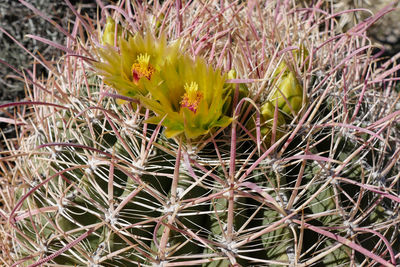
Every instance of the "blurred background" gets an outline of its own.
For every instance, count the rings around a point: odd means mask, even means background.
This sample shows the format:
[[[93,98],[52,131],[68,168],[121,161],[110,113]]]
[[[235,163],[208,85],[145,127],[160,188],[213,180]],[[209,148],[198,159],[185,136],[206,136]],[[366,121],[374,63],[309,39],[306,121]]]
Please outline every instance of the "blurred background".
[[[57,57],[61,55],[60,51],[48,45],[27,37],[24,35],[29,34],[40,36],[58,43],[65,43],[64,34],[58,31],[53,25],[36,14],[17,0],[0,0],[0,27],[10,34],[28,50],[40,58],[41,56],[48,60],[57,60]],[[0,30],[0,59],[11,65],[20,71],[28,72],[32,72],[34,63],[33,59],[15,42]],[[24,87],[24,83],[11,68],[4,64],[0,64],[0,105],[23,99],[25,95]],[[61,26],[66,29],[74,23],[75,16],[63,0],[25,0],[57,23]],[[91,17],[96,17],[97,11],[96,0],[69,0],[76,8],[81,10],[81,14],[87,14]],[[14,137],[15,130],[13,125],[0,122],[0,141],[3,139],[2,132],[7,138]],[[36,78],[46,78],[47,74],[44,67],[36,63]],[[4,113],[8,110],[0,110],[0,117],[6,117]],[[111,2],[102,0],[103,3]],[[8,112],[13,112],[11,108]]]

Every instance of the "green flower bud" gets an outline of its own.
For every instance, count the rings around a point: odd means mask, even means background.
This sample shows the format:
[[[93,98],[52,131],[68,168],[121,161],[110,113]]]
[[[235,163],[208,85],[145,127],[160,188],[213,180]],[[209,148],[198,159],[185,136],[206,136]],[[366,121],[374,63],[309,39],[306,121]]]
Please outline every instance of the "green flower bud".
[[[226,84],[226,87],[229,92],[230,90],[230,95],[225,104],[223,110],[224,115],[228,115],[232,114],[232,110],[233,100],[235,94],[236,88],[236,84]],[[243,98],[249,96],[249,90],[247,86],[245,84],[241,83],[240,85],[239,83],[239,90],[238,101]],[[231,69],[227,74],[227,78],[228,80],[235,79],[237,78],[237,74],[235,70]]]
[[[273,132],[274,122],[274,116],[275,106],[269,100],[261,106],[260,126],[260,130],[261,136],[263,143],[268,146],[272,145],[271,142]],[[275,134],[275,141],[279,140],[280,138],[284,136],[285,132],[284,125],[286,124],[284,116],[282,112],[278,110],[278,114],[277,118]],[[256,136],[256,115],[254,114],[250,119],[247,124],[247,129],[249,129],[254,137]]]
[[[303,89],[301,85],[295,76],[294,72],[286,69],[277,82],[274,89],[268,98],[268,101],[274,103],[277,101],[279,109],[283,112],[288,115],[296,115],[300,110],[302,106],[303,94]],[[273,113],[273,109],[264,112]],[[281,63],[281,65],[286,66],[285,63]],[[278,70],[283,68],[279,67]],[[272,105],[271,108],[275,108]]]
[[[116,45],[115,40],[115,22],[111,17],[107,17],[106,22],[101,40],[103,45],[109,45],[114,46]],[[122,34],[121,26],[119,25],[117,25],[117,43]]]

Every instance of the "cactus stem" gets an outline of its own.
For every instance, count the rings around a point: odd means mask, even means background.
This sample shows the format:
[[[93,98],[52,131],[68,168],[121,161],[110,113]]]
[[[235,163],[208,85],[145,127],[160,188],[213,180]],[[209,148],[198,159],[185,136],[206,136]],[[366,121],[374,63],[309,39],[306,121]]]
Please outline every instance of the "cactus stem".
[[[236,128],[237,122],[233,120],[232,124],[231,133],[231,145],[230,154],[231,154],[229,170],[229,187],[230,185],[229,192],[228,204],[227,225],[227,241],[228,243],[232,242],[233,238],[234,216],[234,199],[235,177],[235,171],[236,149]]]
[[[227,234],[226,238],[228,243],[232,242],[233,238],[233,234],[234,228],[233,230],[234,224],[234,195],[233,186],[231,183],[231,187],[229,190],[228,208],[227,227]]]
[[[232,266],[237,266],[237,262],[235,256],[234,256],[232,251],[225,251],[226,256],[227,255]]]
[[[171,190],[171,204],[175,204],[175,203],[177,200],[177,191],[179,178],[180,170],[181,153],[182,143],[182,137],[179,137],[179,145],[177,153],[176,158],[174,173],[172,185]]]
[[[180,170],[179,172],[180,167],[181,155],[182,141],[182,137],[179,137],[179,144],[177,153],[175,166],[173,179],[171,189],[171,201],[170,205],[175,207],[177,200],[177,192]],[[176,207],[173,213],[168,219],[168,223],[165,227],[161,237],[160,245],[159,250],[159,259],[164,260],[166,256],[166,249],[169,235],[171,228],[167,225],[171,225],[177,213],[178,209]]]
[[[171,230],[170,226],[175,220],[177,213],[178,210],[176,208],[174,212],[172,215],[167,216],[168,220],[167,224],[166,224],[162,234],[160,243],[159,248],[158,258],[159,258],[164,261],[166,258],[168,254],[167,250],[168,244],[169,235]]]

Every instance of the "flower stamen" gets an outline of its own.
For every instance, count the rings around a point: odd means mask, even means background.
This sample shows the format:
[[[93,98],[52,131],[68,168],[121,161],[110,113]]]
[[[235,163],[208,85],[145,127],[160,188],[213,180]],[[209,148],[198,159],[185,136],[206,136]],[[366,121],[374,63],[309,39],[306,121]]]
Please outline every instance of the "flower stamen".
[[[143,77],[148,78],[146,79],[150,80],[152,75],[155,71],[154,67],[149,63],[150,59],[150,56],[147,53],[143,54],[139,54],[137,57],[136,63],[133,64],[131,69],[133,78],[133,82],[138,85],[139,80]]]
[[[190,84],[186,83],[184,87],[184,88],[186,92],[182,97],[182,99],[180,103],[181,107],[185,107],[192,111],[192,112],[196,113],[199,104],[203,96],[202,92],[198,92],[198,84],[195,82],[191,82]]]

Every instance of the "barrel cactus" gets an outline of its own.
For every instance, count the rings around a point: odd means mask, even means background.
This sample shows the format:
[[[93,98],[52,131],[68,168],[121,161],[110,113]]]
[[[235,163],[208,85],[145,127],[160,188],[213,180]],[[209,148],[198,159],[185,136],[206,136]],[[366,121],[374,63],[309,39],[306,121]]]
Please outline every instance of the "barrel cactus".
[[[19,113],[7,119],[20,127],[18,138],[5,141],[8,149],[0,160],[2,172],[7,179],[2,186],[2,206],[3,263],[10,266],[332,266],[378,265],[393,266],[400,263],[400,247],[398,235],[400,131],[398,98],[399,86],[393,76],[398,68],[393,62],[378,66],[364,32],[384,11],[342,34],[334,31],[335,15],[317,8],[302,8],[291,1],[209,1],[125,1],[109,6],[100,5],[101,15],[97,20],[82,16],[70,5],[77,18],[64,46],[35,36],[30,36],[66,51],[54,65],[42,60],[49,70],[49,76],[44,80],[26,74],[27,100],[0,106],[4,109],[19,108]]]

